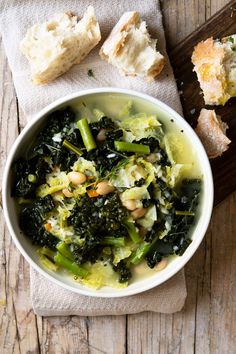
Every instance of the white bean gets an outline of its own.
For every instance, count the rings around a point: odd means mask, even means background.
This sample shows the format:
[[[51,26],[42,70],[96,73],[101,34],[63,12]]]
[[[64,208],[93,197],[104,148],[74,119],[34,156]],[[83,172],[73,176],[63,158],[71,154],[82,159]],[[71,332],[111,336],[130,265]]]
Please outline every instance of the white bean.
[[[65,187],[62,191],[62,192],[65,196],[69,198],[73,197],[73,193],[71,192],[66,188]]]
[[[70,182],[75,185],[81,184],[85,182],[86,180],[86,175],[82,173],[73,171],[67,174],[67,176]]]
[[[100,182],[97,185],[97,186],[96,190],[99,195],[104,195],[108,194],[112,192],[114,192],[115,188],[113,186],[109,185],[109,181],[108,180],[104,180]]]
[[[155,163],[157,160],[157,155],[155,153],[151,153],[151,154],[147,156],[146,160],[151,163]]]
[[[168,262],[167,258],[163,258],[155,267],[156,272],[157,271],[160,271],[167,267]]]
[[[135,209],[135,210],[131,212],[131,214],[134,220],[138,219],[142,217],[146,214],[147,210],[147,208],[139,208]]]
[[[134,210],[138,207],[137,206],[136,200],[132,199],[128,199],[130,200],[127,200],[122,203],[123,205],[124,206],[129,210],[133,211]]]
[[[101,129],[97,135],[96,138],[97,141],[102,142],[106,140],[106,131],[105,129]]]

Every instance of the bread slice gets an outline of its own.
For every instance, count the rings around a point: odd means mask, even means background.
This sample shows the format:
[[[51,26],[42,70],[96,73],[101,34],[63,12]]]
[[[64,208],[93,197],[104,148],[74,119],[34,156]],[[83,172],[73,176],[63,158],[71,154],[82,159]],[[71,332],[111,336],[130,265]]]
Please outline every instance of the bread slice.
[[[215,158],[222,155],[223,152],[227,150],[229,145],[231,141],[227,138],[226,133],[226,129],[228,129],[228,125],[222,121],[220,117],[216,115],[215,111],[213,110],[202,109],[199,116],[197,126],[195,130],[203,144],[210,159],[211,158]]]
[[[154,79],[162,70],[165,64],[165,60],[162,54],[156,51],[156,46],[157,40],[151,38],[147,30],[145,21],[141,21],[139,12],[131,11],[123,14],[123,15],[113,29],[101,48],[100,53],[101,58],[118,68],[121,74],[131,76],[137,76],[145,78],[149,81]]]
[[[101,38],[100,28],[95,16],[94,8],[89,6],[80,22],[71,12],[56,15],[50,20],[44,23],[35,25],[28,30],[25,37],[20,44],[20,48],[22,52],[28,60],[31,68],[32,81],[36,84],[44,84],[50,82],[70,69],[75,64],[79,64],[98,43]]]
[[[209,105],[223,105],[228,101],[230,97],[236,96],[236,35],[232,35],[219,40],[213,40],[213,38],[209,38],[206,40],[199,43],[194,49],[192,56],[192,62],[194,65],[194,70],[197,74],[198,79],[200,83],[201,88],[203,91],[205,103]]]

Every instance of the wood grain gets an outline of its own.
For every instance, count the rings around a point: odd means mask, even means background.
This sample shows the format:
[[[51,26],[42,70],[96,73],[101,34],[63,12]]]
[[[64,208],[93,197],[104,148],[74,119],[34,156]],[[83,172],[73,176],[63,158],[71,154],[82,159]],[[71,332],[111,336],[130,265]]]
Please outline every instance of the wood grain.
[[[28,289],[29,285],[29,271],[28,266],[16,249],[5,226],[2,213],[0,219],[0,229],[2,232],[0,239],[0,330],[0,348],[3,348],[3,353],[25,353],[28,351],[37,352],[39,348],[36,323],[36,318],[32,310],[30,302]],[[10,72],[5,57],[1,50],[0,65],[0,79],[1,85],[0,90],[0,110],[1,114],[0,121],[1,125],[0,134],[0,146],[0,179],[2,179],[2,174],[7,153],[12,145],[18,133],[17,104],[16,98]]]
[[[235,299],[236,287],[236,241],[235,237],[236,231],[236,192],[215,208],[211,224],[202,245],[186,267],[186,275],[188,291],[188,295],[185,307],[181,312],[171,315],[164,315],[152,313],[147,313],[125,316],[91,317],[87,318],[74,316],[62,317],[42,318],[34,315],[31,306],[29,292],[29,271],[28,266],[15,248],[5,227],[2,215],[0,221],[1,236],[0,242],[0,353],[7,354],[15,353],[30,354],[45,353],[54,354],[89,354],[120,354],[127,353],[138,354],[142,353],[149,354],[231,354],[235,353],[236,341],[236,303]],[[162,6],[170,49],[201,24],[215,12],[228,2],[224,0],[162,0]],[[6,155],[19,131],[25,124],[25,119],[22,113],[18,108],[10,73],[3,51],[0,51],[0,121],[1,127],[0,134],[0,181]]]
[[[214,38],[221,38],[228,35],[236,33],[236,1],[231,1],[229,4],[208,21],[205,23],[171,51],[170,52],[170,59],[173,67],[179,90],[185,119],[195,128],[197,118],[201,109],[205,107],[203,96],[196,78],[196,75],[193,71],[193,66],[191,62],[191,56],[195,45],[200,41],[212,36]],[[221,116],[223,120],[228,123],[229,127],[227,134],[231,141],[230,148],[221,157],[211,160],[211,164],[213,173],[215,189],[215,205],[222,201],[229,194],[236,190],[236,161],[235,157],[236,153],[236,98],[233,98],[223,106],[207,106],[208,109],[215,109],[217,114]]]

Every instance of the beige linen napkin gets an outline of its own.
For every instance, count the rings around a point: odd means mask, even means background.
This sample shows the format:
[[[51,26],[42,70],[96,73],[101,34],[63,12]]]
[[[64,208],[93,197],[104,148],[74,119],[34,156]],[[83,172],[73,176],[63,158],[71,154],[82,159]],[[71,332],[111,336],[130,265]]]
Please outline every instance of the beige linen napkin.
[[[143,92],[158,98],[168,104],[181,114],[181,107],[175,81],[169,61],[164,70],[157,80],[149,84],[138,78],[121,77],[116,69],[99,59],[98,53],[101,43],[97,46],[81,64],[72,68],[69,72],[48,85],[36,86],[31,83],[29,77],[29,68],[27,62],[19,50],[19,43],[28,28],[34,24],[43,21],[56,13],[71,10],[79,15],[83,14],[88,5],[94,6],[101,28],[103,41],[111,29],[125,11],[136,10],[140,12],[143,18],[147,21],[148,27],[153,36],[158,37],[158,46],[163,54],[165,51],[165,40],[159,3],[157,0],[114,0],[110,1],[104,0],[59,0],[55,1],[37,0],[3,0],[0,5],[0,28],[9,64],[12,72],[18,100],[25,113],[28,120],[39,110],[59,97],[84,89],[109,86],[132,89]],[[50,282],[31,268],[31,296],[34,309],[37,314],[46,316],[59,315],[91,315],[120,314],[140,312],[145,310],[168,313],[180,310],[184,304],[186,296],[186,289],[183,271],[161,286],[141,294],[128,297],[115,299],[93,298],[79,295],[66,290]],[[88,77],[88,69],[93,69],[94,78]]]

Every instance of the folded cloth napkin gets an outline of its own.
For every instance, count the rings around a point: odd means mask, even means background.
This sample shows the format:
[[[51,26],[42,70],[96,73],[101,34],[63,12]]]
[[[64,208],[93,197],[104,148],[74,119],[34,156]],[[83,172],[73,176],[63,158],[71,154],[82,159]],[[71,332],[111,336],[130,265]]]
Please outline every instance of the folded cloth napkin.
[[[161,52],[165,54],[165,40],[160,9],[158,0],[114,0],[110,2],[103,0],[60,0],[54,1],[36,0],[14,0],[10,1],[2,0],[0,6],[0,29],[8,60],[12,73],[18,99],[21,106],[28,120],[39,110],[59,97],[84,89],[111,86],[132,89],[154,96],[166,103],[181,114],[181,107],[174,77],[169,61],[159,78],[150,84],[141,79],[120,76],[116,68],[102,61],[98,55],[100,43],[80,65],[75,66],[67,73],[48,85],[35,86],[31,82],[29,76],[29,67],[26,60],[19,50],[19,42],[24,37],[26,30],[34,24],[42,22],[56,13],[70,10],[81,16],[89,5],[93,5],[100,24],[103,41],[111,29],[125,11],[135,10],[141,13],[142,18],[146,20],[149,29],[154,38],[158,38],[158,46]],[[124,298],[110,299],[85,297],[68,291],[50,282],[31,268],[31,296],[34,309],[37,314],[46,316],[65,315],[97,315],[135,313],[146,310],[167,313],[178,311],[183,307],[186,296],[186,290],[184,272],[180,272],[173,278],[162,285],[144,293]],[[88,69],[93,69],[94,77],[88,77]]]

